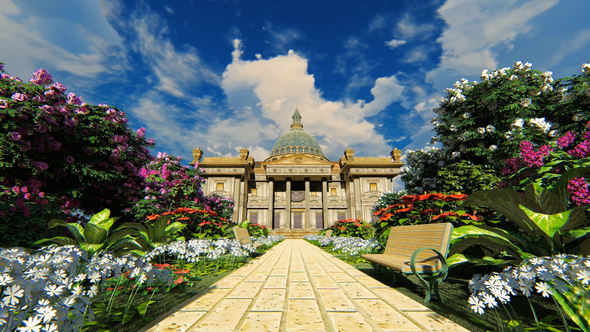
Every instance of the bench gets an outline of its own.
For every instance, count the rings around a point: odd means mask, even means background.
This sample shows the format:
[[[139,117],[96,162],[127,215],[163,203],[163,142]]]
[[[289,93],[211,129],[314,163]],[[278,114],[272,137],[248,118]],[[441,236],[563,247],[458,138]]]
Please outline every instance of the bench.
[[[332,229],[328,229],[325,234],[324,238],[330,238],[332,234]]]
[[[247,229],[238,227],[233,227],[232,229],[234,233],[235,239],[239,242],[245,244],[250,244],[256,249],[264,245],[261,243],[253,243],[250,238],[250,236]]]
[[[362,258],[370,262],[376,272],[382,266],[393,270],[393,278],[392,287],[395,283],[397,272],[405,275],[414,274],[425,284],[425,303],[429,302],[433,291],[442,303],[438,288],[439,284],[447,277],[448,269],[446,258],[448,254],[453,226],[451,223],[439,223],[437,224],[427,224],[391,227],[387,243],[383,254],[362,254]]]

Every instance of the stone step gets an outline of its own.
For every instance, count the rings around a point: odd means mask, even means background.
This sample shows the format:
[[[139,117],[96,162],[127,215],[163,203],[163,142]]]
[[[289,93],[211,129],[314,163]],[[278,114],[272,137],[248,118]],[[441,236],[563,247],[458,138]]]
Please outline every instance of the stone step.
[[[300,239],[307,235],[313,235],[317,234],[321,231],[319,230],[294,230],[290,229],[292,230],[272,230],[271,233],[275,235],[282,235],[286,238],[291,239]]]

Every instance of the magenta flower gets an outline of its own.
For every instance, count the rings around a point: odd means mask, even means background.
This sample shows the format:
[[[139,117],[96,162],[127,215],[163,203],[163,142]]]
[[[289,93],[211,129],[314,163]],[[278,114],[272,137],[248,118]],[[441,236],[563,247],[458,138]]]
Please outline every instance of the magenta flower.
[[[53,107],[52,107],[48,105],[45,105],[38,107],[44,111],[49,114],[53,114]]]
[[[15,186],[10,189],[16,194],[20,194],[20,188],[17,186]]]
[[[590,204],[590,192],[588,188],[588,184],[584,178],[575,178],[570,180],[568,185],[568,189],[572,194],[571,200],[575,204],[579,206],[588,205]]]
[[[148,143],[153,144],[154,142],[155,141],[151,138],[147,140]]]
[[[72,156],[68,156],[66,159],[66,162],[70,164],[74,162],[74,158]]]
[[[45,102],[46,100],[45,96],[38,95],[34,97],[33,100],[37,102]]]
[[[52,89],[51,90],[45,91],[44,94],[47,98],[55,99],[56,98],[60,95],[56,91]]]
[[[576,135],[574,132],[570,131],[557,140],[557,145],[558,147],[563,149],[563,148],[567,147],[574,142]]]
[[[17,101],[21,101],[21,102],[26,100],[29,98],[24,94],[19,93],[15,93],[10,97],[14,100]]]
[[[137,130],[137,135],[139,138],[143,138],[146,130],[144,127],[142,127]]]
[[[31,194],[30,193],[26,193],[24,196],[25,199],[28,200],[30,199]]]
[[[8,107],[8,104],[6,100],[2,99],[0,99],[0,108],[4,109]]]
[[[29,80],[34,84],[39,85],[43,85],[47,83],[51,83],[52,81],[52,77],[46,70],[42,69],[38,69],[37,71],[33,72],[33,77]]]

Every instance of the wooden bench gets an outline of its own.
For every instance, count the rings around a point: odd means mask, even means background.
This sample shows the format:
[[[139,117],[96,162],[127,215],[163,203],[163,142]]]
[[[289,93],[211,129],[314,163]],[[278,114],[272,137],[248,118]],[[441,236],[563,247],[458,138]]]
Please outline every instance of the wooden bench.
[[[383,254],[364,254],[360,256],[372,263],[376,273],[381,265],[393,270],[393,285],[396,279],[396,273],[401,273],[405,275],[414,274],[425,284],[425,303],[429,303],[432,291],[442,301],[438,291],[439,284],[447,277],[448,269],[446,258],[448,254],[453,226],[449,223],[439,223],[437,224],[428,224],[404,226],[391,227],[387,243]]]
[[[233,230],[235,238],[239,242],[245,244],[250,244],[256,249],[262,246],[264,245],[261,243],[253,243],[250,238],[250,236],[247,229],[238,227],[232,227]]]

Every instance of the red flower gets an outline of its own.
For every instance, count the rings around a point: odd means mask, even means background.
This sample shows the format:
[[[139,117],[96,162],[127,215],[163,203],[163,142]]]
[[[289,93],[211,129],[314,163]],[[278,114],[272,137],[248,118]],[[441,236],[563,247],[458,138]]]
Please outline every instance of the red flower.
[[[190,218],[188,217],[180,217],[182,218],[178,218],[175,220],[181,221],[186,220],[190,220]]]
[[[147,217],[148,220],[152,220],[156,219],[160,217],[160,215],[156,214],[154,214]]]
[[[184,281],[183,277],[179,277],[174,283],[177,285],[184,282]]]
[[[185,274],[190,272],[190,270],[184,269],[182,270],[177,270],[172,273],[176,274]]]
[[[200,225],[198,226],[203,226],[207,223],[204,222],[202,222],[198,224]]]

